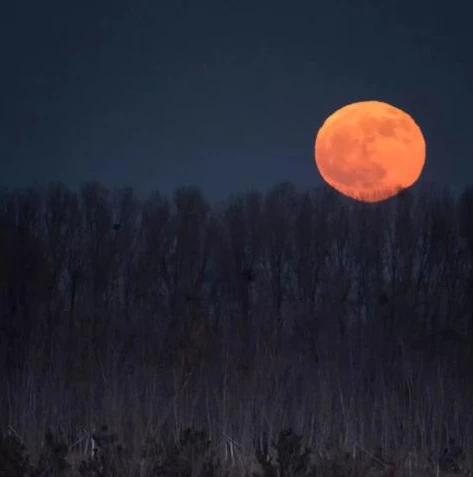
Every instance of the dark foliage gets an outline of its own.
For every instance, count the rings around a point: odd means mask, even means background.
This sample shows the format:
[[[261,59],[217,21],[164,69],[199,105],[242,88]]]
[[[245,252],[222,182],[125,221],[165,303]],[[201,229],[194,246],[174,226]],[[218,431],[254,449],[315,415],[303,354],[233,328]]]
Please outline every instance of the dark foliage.
[[[10,432],[9,432],[4,436],[0,436],[0,477],[25,477],[28,473],[30,469],[29,458],[26,454],[26,448],[19,438]]]
[[[211,450],[211,444],[207,437],[205,432],[186,429],[182,434],[178,442],[167,445],[161,445],[149,439],[146,450],[145,457],[153,457],[154,463],[146,474],[150,477],[223,477],[229,474],[224,472],[220,463]]]
[[[310,457],[311,451],[307,448],[302,448],[301,441],[303,436],[298,436],[293,433],[292,429],[281,430],[278,436],[277,440],[272,442],[272,446],[277,454],[275,463],[269,453],[268,442],[267,436],[263,436],[262,444],[256,446],[256,456],[264,474],[254,473],[254,477],[307,477],[315,475],[314,470],[310,464]]]
[[[71,466],[70,464],[66,459],[68,452],[67,444],[60,442],[50,429],[47,429],[45,436],[45,442],[37,465],[35,471],[32,473],[32,477],[66,477],[69,473]]]

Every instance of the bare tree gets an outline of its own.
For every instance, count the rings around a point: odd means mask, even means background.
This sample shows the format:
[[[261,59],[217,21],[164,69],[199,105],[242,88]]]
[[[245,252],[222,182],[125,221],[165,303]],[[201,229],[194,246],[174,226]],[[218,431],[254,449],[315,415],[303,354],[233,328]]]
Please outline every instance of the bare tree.
[[[84,228],[86,244],[86,273],[92,302],[90,312],[94,323],[105,325],[106,321],[106,312],[111,296],[112,273],[116,251],[114,247],[114,234],[109,190],[96,183],[89,183],[82,186],[80,193],[81,203],[84,219]]]
[[[283,317],[282,310],[283,303],[290,289],[292,262],[294,220],[296,215],[297,205],[297,195],[293,186],[287,183],[283,183],[276,186],[269,191],[265,199],[264,212],[265,210],[264,225],[265,251],[265,268],[270,288],[270,294],[276,327],[281,326]]]
[[[254,191],[235,198],[231,203],[227,205],[222,215],[221,232],[221,239],[217,245],[215,258],[220,261],[220,272],[218,276],[220,281],[228,284],[226,299],[236,304],[239,314],[231,314],[236,326],[236,333],[245,343],[249,343],[251,332],[251,312],[254,300],[252,294],[259,271],[258,267],[260,263],[263,242],[262,231],[262,196]]]
[[[171,206],[168,200],[162,196],[159,192],[155,192],[149,199],[144,202],[142,209],[142,216],[139,231],[139,240],[136,275],[135,274],[136,299],[144,315],[150,317],[151,321],[145,324],[150,327],[157,321],[158,317],[168,313],[168,308],[166,304],[168,299],[163,275],[162,265],[166,254],[170,245],[169,238],[171,227]]]
[[[114,191],[112,198],[113,222],[112,226],[113,232],[112,246],[114,253],[113,277],[112,281],[114,301],[114,318],[127,324],[131,321],[139,292],[136,287],[135,280],[137,274],[138,260],[140,249],[140,205],[131,187],[126,187]]]
[[[468,253],[464,255],[463,269],[465,274],[465,291],[466,295],[469,299],[470,316],[469,317],[469,333],[471,342],[473,343],[473,259],[473,186],[469,186],[463,193],[460,198],[459,207],[459,227],[463,242],[463,249]]]
[[[47,254],[40,232],[41,195],[38,189],[31,188],[23,191],[19,190],[4,193],[4,201],[0,218],[0,269],[2,288],[1,296],[3,296],[4,312],[0,314],[0,327],[4,330],[9,349],[7,355],[12,365],[10,369],[16,369],[16,365],[21,365],[29,348],[31,338],[37,329],[41,330],[44,316],[42,306],[44,302],[45,288],[48,273]]]

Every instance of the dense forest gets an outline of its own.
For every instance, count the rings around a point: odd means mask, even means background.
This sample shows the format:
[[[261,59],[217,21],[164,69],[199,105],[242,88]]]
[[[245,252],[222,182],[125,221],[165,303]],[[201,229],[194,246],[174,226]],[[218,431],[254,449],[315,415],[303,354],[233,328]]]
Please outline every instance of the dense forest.
[[[188,428],[204,431],[222,464],[243,472],[271,475],[268,442],[277,442],[283,429],[291,429],[311,451],[314,462],[330,455],[358,457],[372,455],[406,469],[425,468],[456,442],[463,452],[456,457],[457,469],[472,468],[473,418],[473,187],[458,195],[428,187],[416,192],[408,190],[388,201],[370,204],[349,200],[324,187],[301,193],[288,183],[279,184],[265,193],[249,192],[211,206],[197,188],[180,188],[169,198],[157,192],[142,200],[129,188],[110,190],[97,183],[86,183],[76,192],[61,184],[0,191],[0,430],[20,436],[33,459],[40,454],[46,428],[69,447],[105,423],[125,446],[132,462],[143,460],[142,447],[153,435],[156,442],[176,442]],[[269,457],[260,457],[264,447]]]

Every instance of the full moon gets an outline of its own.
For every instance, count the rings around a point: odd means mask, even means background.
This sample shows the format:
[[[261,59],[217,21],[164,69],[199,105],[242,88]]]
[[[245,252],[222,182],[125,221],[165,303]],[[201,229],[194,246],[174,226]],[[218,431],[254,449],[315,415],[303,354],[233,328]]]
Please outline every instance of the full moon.
[[[378,101],[364,101],[347,105],[336,111],[325,120],[318,132],[315,141],[315,161],[322,178],[331,186],[344,195],[363,202],[378,202],[392,197],[415,183],[419,178],[425,163],[426,151],[425,139],[420,128],[409,114],[389,104]]]

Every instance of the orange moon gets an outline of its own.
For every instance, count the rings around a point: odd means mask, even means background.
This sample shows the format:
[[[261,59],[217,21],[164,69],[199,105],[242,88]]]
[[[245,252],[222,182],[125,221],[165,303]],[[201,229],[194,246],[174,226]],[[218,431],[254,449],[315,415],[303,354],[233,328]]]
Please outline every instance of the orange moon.
[[[414,184],[419,178],[425,163],[426,151],[425,139],[420,128],[409,114],[389,104],[378,101],[364,101],[347,105],[336,111],[325,120],[318,132],[315,141],[315,161],[322,178],[331,186],[341,193],[351,198],[365,202],[378,202],[389,198]]]

